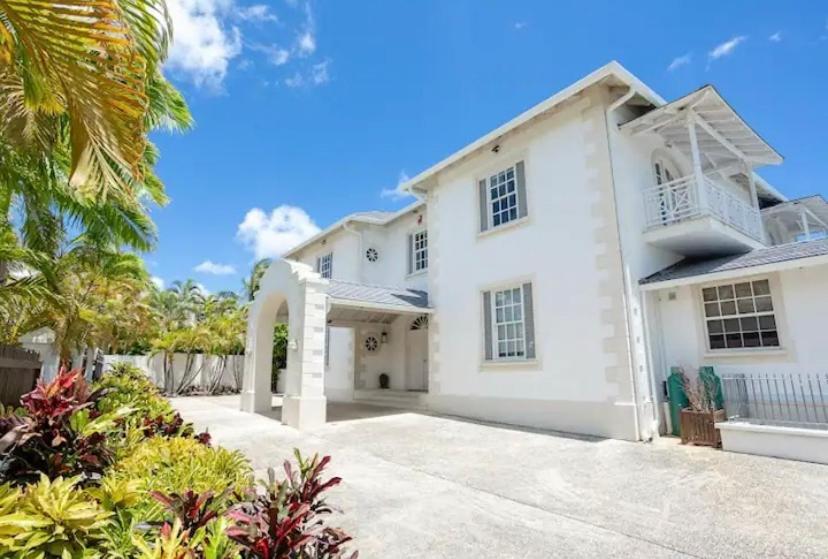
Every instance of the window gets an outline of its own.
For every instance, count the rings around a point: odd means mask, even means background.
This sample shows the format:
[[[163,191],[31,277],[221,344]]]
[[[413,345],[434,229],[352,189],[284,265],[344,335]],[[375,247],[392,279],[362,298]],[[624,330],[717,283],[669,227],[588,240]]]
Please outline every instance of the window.
[[[416,272],[424,270],[428,268],[428,244],[427,231],[423,230],[412,235],[412,258],[413,256],[412,268],[413,272]]]
[[[780,343],[768,279],[760,280],[702,288],[702,295],[709,350],[779,347]]]
[[[522,288],[517,287],[494,292],[495,355],[499,358],[525,357],[525,348],[524,325],[522,307]]]
[[[527,216],[527,206],[525,180],[524,161],[519,161],[512,166],[492,174],[486,178],[479,180],[480,218],[480,232],[519,220]]]
[[[372,247],[369,247],[366,251],[366,259],[370,262],[377,262],[379,257],[379,255],[378,250]]]
[[[332,276],[332,252],[325,255],[317,258],[317,272],[324,278],[330,279]]]
[[[492,227],[496,227],[514,220],[518,219],[518,195],[516,185],[516,175],[514,166],[489,177],[488,182],[490,210]]]

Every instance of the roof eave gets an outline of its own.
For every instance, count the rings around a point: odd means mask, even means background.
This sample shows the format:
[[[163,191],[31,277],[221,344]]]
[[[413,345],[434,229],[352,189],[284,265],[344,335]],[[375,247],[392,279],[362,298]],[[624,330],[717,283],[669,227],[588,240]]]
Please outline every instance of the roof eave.
[[[579,80],[480,138],[467,145],[441,161],[400,185],[400,189],[409,192],[416,190],[430,178],[450,166],[480,150],[501,136],[529,122],[535,118],[553,109],[571,97],[609,77],[615,77],[625,83],[654,105],[659,106],[665,104],[665,100],[625,68],[618,62],[614,60],[605,65]]]

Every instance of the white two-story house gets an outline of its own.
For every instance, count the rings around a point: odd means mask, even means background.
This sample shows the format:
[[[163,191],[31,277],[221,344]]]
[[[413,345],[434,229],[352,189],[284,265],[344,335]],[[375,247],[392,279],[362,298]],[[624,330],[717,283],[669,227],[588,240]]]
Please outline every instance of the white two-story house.
[[[820,196],[791,202],[754,172],[759,166],[781,164],[782,158],[710,85],[669,103],[613,61],[441,161],[401,186],[418,200],[397,213],[369,212],[349,215],[287,253],[268,270],[250,313],[243,410],[270,409],[270,356],[273,325],[279,320],[290,324],[283,421],[300,429],[324,423],[326,400],[374,401],[505,423],[634,440],[651,438],[664,428],[662,383],[671,367],[711,365],[724,369],[809,368],[826,361],[820,317],[828,316],[828,230],[828,206]]]

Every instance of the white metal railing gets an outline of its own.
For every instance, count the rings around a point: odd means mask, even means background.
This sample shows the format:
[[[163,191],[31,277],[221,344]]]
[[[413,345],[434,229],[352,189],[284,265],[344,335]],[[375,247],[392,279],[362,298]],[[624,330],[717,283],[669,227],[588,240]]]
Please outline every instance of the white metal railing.
[[[760,213],[756,208],[736,196],[707,177],[703,178],[704,203],[694,176],[690,175],[646,188],[644,192],[647,225],[648,229],[665,226],[703,216],[712,216],[742,233],[756,240],[762,240],[762,229]]]

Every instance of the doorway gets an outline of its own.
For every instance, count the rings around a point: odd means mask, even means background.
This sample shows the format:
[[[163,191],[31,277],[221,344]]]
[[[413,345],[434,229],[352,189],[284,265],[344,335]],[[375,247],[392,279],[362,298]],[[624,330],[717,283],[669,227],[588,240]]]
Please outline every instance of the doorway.
[[[422,315],[413,320],[409,326],[407,333],[406,346],[406,389],[412,391],[428,391],[428,315]]]

